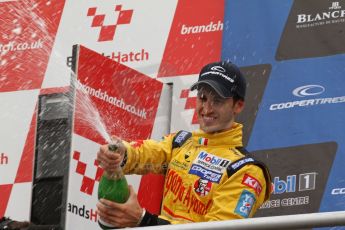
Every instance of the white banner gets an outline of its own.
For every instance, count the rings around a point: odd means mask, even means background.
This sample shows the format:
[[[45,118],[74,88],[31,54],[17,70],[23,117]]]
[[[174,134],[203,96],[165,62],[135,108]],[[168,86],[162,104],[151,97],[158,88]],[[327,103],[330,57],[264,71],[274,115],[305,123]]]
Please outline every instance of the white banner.
[[[97,0],[67,0],[65,6],[46,74],[43,84],[43,88],[58,87],[69,85],[69,70],[66,65],[67,57],[71,56],[72,45],[76,44],[80,44],[107,56],[112,59],[152,77],[156,76],[162,57],[177,3],[176,0],[169,1],[149,0],[141,1],[131,0],[121,1],[109,0],[105,1]]]

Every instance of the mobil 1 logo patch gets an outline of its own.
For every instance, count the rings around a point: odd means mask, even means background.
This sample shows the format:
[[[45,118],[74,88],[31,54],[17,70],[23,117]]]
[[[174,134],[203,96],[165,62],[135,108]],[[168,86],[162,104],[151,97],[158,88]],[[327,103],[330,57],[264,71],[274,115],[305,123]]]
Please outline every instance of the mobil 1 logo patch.
[[[190,174],[194,174],[199,176],[202,178],[209,180],[213,182],[219,183],[220,180],[223,173],[226,169],[226,168],[231,162],[230,160],[216,156],[205,151],[201,151],[193,162],[193,163],[189,172]]]
[[[207,169],[209,169],[218,173],[223,173],[228,165],[229,165],[231,161],[227,159],[216,156],[205,151],[201,151],[196,158],[193,163],[194,164],[200,165],[206,168]]]

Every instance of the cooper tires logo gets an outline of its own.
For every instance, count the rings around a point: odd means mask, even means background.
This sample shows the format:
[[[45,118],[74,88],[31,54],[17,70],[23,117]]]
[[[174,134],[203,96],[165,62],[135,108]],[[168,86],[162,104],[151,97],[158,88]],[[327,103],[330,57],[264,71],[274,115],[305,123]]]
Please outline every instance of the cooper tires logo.
[[[331,194],[334,195],[345,195],[345,188],[336,188],[332,190]]]
[[[226,72],[224,68],[220,66],[215,66],[210,69],[213,71],[215,71],[222,72],[222,73]]]
[[[293,95],[298,96],[296,97],[301,97],[312,96],[322,94],[325,90],[326,89],[322,86],[318,85],[307,85],[296,88],[292,91]]]
[[[279,103],[271,104],[269,109],[272,111],[275,110],[289,109],[299,107],[306,107],[322,105],[328,104],[332,104],[345,103],[345,95],[341,96],[331,97],[316,98],[310,99],[304,99],[292,101],[283,102]],[[317,85],[305,85],[294,89],[292,92],[293,95],[297,97],[307,97],[319,95],[325,92],[325,88],[323,86]]]

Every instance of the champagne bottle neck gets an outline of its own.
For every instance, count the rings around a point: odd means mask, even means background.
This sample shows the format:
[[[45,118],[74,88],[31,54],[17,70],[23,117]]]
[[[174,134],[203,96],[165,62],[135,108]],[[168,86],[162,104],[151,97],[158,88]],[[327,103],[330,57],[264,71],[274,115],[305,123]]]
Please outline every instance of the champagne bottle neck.
[[[124,175],[121,167],[119,166],[117,167],[116,167],[114,172],[110,173],[109,172],[105,172],[105,176],[109,179],[117,180],[120,179],[124,178]],[[108,149],[113,152],[114,152],[118,151],[119,147],[119,141],[111,141],[109,145],[108,144]]]
[[[105,171],[104,174],[108,179],[111,179],[116,180],[124,178],[124,174],[121,167],[120,166],[116,168],[114,172],[108,173],[110,172]]]

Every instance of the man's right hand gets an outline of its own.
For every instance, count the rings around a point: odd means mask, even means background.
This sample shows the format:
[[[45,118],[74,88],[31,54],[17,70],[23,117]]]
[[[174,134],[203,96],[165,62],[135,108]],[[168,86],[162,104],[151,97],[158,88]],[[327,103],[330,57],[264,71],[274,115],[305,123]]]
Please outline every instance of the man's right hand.
[[[123,160],[125,152],[126,152],[126,148],[122,142],[118,137],[112,136],[112,143],[104,145],[101,146],[97,154],[97,160],[102,168],[106,171],[106,172],[111,173],[115,171],[117,167],[119,167]],[[118,147],[116,151],[110,151],[109,149],[109,145],[113,143],[115,143]]]

